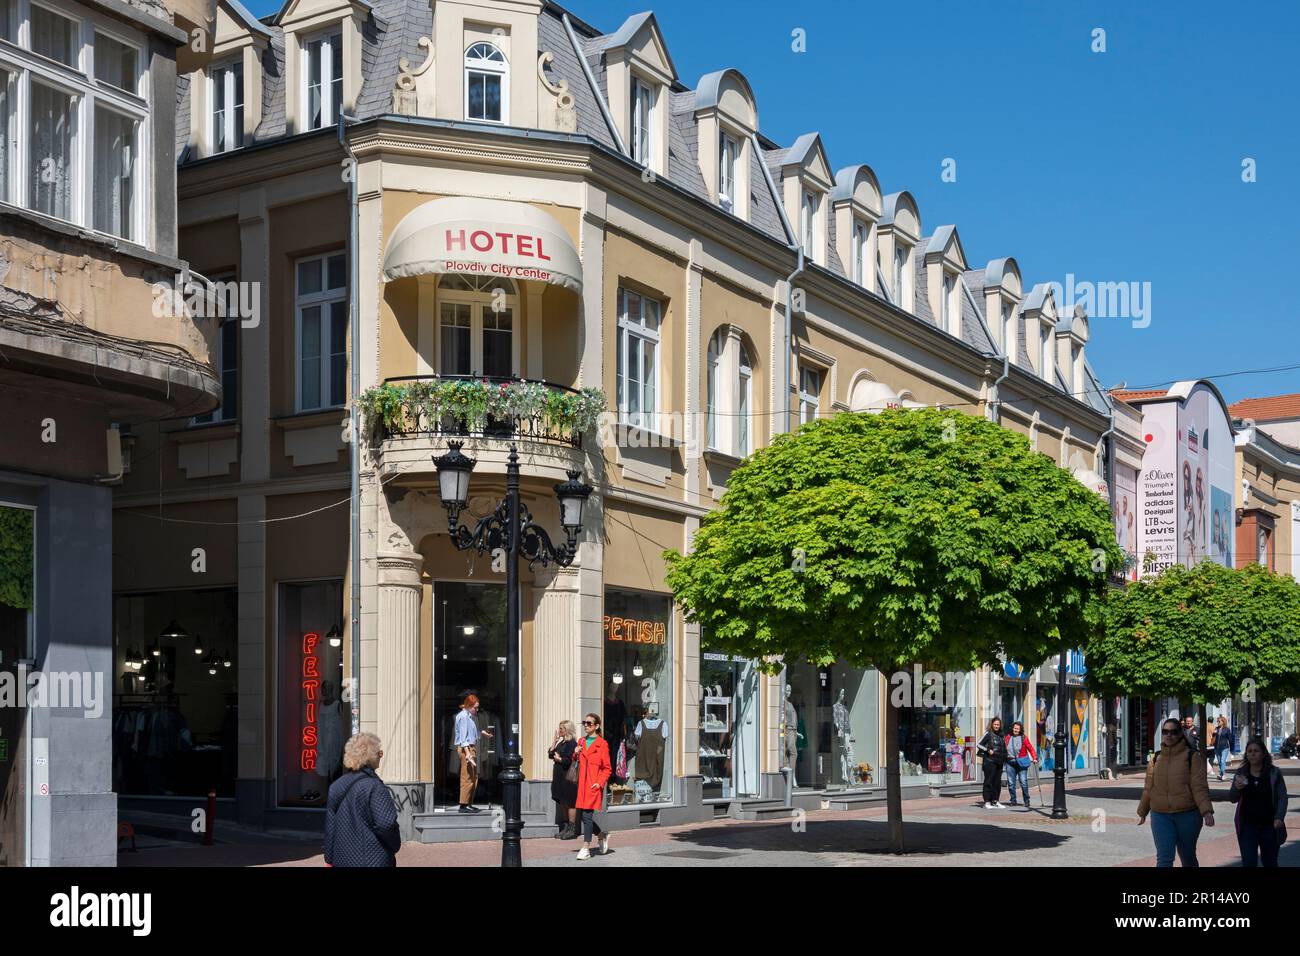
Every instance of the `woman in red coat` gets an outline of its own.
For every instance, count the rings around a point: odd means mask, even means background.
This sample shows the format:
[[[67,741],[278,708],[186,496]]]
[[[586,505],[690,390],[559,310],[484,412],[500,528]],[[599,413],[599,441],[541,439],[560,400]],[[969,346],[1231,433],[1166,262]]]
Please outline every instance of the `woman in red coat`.
[[[590,859],[593,830],[599,841],[599,850],[602,855],[608,852],[609,836],[594,822],[594,813],[602,807],[605,787],[611,774],[611,765],[608,745],[601,735],[601,718],[593,713],[588,713],[583,721],[583,734],[579,736],[574,754],[579,763],[579,775],[576,808],[581,821],[584,845],[576,857],[580,860]]]

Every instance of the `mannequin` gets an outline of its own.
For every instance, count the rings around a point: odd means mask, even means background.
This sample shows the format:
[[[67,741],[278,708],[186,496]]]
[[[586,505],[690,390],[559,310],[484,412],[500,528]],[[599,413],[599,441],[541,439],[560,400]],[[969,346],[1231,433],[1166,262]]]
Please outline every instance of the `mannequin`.
[[[782,764],[781,769],[788,769],[792,786],[796,785],[795,780],[796,768],[798,756],[797,747],[797,741],[802,736],[798,731],[798,716],[796,708],[789,698],[792,692],[792,686],[786,683],[785,690],[785,697],[781,728]]]
[[[845,702],[845,690],[841,688],[837,699],[832,708],[833,723],[841,745],[841,761],[842,779],[846,786],[852,782],[852,769],[854,765],[853,749],[852,744],[854,739],[851,734],[848,708]]]

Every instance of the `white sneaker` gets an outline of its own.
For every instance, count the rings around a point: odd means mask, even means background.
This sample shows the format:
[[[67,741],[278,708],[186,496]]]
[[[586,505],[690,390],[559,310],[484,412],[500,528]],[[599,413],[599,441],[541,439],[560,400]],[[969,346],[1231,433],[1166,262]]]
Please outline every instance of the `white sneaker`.
[[[1002,809],[1006,809],[1005,805],[998,801],[995,801],[993,805],[995,808]]]
[[[599,849],[602,856],[608,853],[609,841],[609,834],[605,832],[598,837],[599,845]]]
[[[577,860],[588,860],[591,856],[590,850],[585,846],[577,853]]]
[[[990,802],[986,802],[982,805],[984,809],[991,809],[995,808],[995,804]]]

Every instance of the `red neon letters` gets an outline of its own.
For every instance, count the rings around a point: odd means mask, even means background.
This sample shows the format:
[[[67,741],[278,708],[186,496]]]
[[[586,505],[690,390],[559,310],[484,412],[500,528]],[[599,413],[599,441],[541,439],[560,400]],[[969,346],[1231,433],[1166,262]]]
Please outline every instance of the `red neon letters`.
[[[300,737],[302,748],[300,758],[300,767],[302,771],[314,771],[316,767],[318,736],[316,722],[316,703],[319,684],[319,659],[315,652],[320,639],[318,633],[309,633],[303,636],[302,650],[303,656],[301,685],[306,703],[305,721]]]

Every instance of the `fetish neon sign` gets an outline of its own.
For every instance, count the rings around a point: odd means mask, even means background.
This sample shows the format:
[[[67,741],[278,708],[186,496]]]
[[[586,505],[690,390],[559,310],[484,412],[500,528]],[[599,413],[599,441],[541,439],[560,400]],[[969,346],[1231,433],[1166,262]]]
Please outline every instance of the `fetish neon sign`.
[[[305,702],[305,718],[300,737],[301,742],[300,767],[302,771],[314,771],[316,767],[318,734],[316,720],[316,707],[320,682],[319,659],[315,652],[320,640],[319,634],[313,632],[304,635],[302,646],[303,657],[301,686]]]

